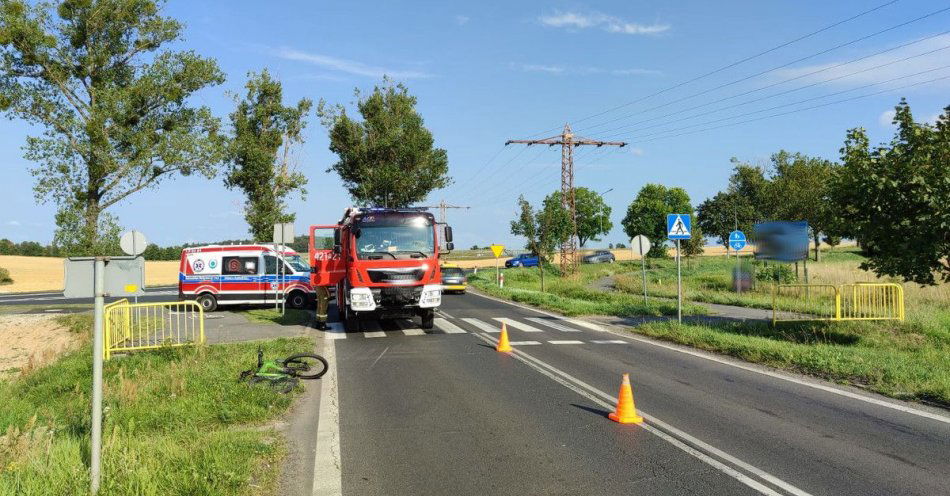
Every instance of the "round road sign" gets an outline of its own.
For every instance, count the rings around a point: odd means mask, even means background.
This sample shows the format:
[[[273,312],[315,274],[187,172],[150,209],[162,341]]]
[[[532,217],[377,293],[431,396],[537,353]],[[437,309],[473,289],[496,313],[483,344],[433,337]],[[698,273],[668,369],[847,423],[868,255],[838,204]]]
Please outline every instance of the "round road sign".
[[[133,230],[123,234],[120,239],[120,247],[127,255],[137,256],[143,253],[147,246],[147,239],[143,233]]]
[[[633,252],[642,257],[650,250],[652,246],[650,240],[646,236],[641,234],[631,239],[630,241]]]

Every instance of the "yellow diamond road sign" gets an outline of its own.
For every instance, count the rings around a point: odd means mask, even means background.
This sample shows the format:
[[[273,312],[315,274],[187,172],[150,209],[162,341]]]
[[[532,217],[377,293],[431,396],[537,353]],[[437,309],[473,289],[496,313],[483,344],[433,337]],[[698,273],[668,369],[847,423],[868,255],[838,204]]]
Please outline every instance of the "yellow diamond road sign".
[[[496,258],[500,257],[504,249],[504,245],[492,244],[494,245],[490,245],[490,248]]]

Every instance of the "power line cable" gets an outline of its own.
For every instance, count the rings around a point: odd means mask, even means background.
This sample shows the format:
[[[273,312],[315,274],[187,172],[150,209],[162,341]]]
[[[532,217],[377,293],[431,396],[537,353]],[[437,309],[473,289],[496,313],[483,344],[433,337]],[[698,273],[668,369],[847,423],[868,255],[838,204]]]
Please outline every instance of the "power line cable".
[[[726,83],[721,84],[705,90],[658,105],[642,111],[601,122],[583,129],[585,131],[643,113],[661,108],[713,92],[720,89],[731,86],[798,63],[854,44],[928,18],[950,10],[949,6],[872,33],[797,59]]]
[[[575,124],[612,112],[654,97],[723,71],[806,39],[881,9],[895,3],[900,0],[894,0],[876,6],[845,19],[836,22],[814,31],[739,60],[679,83],[673,85],[653,93],[600,112],[572,121]],[[529,136],[533,137],[559,130],[560,126]]]

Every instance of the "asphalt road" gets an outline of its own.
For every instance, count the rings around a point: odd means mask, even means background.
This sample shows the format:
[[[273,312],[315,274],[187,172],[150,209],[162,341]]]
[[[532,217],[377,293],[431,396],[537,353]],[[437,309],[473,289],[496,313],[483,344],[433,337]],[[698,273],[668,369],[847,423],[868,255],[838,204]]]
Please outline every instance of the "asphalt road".
[[[93,298],[66,298],[61,291],[41,291],[39,292],[9,293],[0,293],[0,305],[58,305],[93,304]],[[145,295],[137,297],[139,302],[177,301],[178,295],[178,286],[145,287]],[[106,298],[106,303],[120,298]]]
[[[319,406],[314,472],[320,480],[312,494],[331,492],[335,484],[346,495],[539,494],[830,494],[839,495],[950,494],[950,415],[945,411],[893,401],[856,391],[631,336],[573,320],[565,320],[484,297],[445,295],[436,330],[424,332],[408,321],[387,322],[363,333],[343,333],[339,326],[324,335],[327,354],[334,357],[334,371],[324,383]],[[637,408],[648,419],[644,425],[620,425],[608,420],[624,372],[631,374]],[[499,354],[492,349],[500,319],[506,319],[516,353]]]

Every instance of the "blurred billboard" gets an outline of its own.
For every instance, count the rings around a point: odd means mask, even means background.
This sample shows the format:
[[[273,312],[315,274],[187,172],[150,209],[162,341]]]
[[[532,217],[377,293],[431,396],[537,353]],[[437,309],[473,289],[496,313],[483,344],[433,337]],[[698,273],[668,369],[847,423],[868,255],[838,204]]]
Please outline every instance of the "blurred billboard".
[[[789,262],[803,261],[808,255],[809,244],[808,225],[806,221],[792,222],[782,221],[758,223],[754,225],[755,255],[756,260],[769,260]]]

